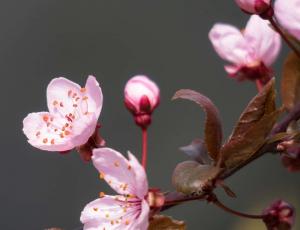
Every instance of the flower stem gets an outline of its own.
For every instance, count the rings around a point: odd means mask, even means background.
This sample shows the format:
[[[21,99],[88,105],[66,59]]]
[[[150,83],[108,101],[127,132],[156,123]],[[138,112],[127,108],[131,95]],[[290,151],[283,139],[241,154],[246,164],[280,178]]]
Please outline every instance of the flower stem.
[[[216,198],[213,202],[215,205],[227,212],[240,217],[254,219],[263,219],[264,217],[264,215],[254,215],[243,213],[240,212],[232,209],[226,206],[217,199]]]
[[[262,83],[258,78],[256,81],[255,81],[258,92],[262,92],[261,91],[263,88],[264,87]]]
[[[296,54],[300,59],[300,52],[287,37],[281,29],[277,24],[275,20],[273,19],[275,18],[269,18],[269,21],[275,30],[275,31],[279,33],[283,39],[287,44]]]
[[[146,170],[147,160],[147,140],[148,142],[147,128],[142,128],[142,164],[145,170]]]

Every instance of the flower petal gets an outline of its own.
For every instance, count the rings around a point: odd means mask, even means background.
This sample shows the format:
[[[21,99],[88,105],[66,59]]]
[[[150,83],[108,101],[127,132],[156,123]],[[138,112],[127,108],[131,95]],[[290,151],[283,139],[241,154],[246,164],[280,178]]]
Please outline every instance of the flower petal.
[[[276,32],[269,26],[267,21],[262,19],[256,15],[252,15],[247,24],[246,28],[244,32],[244,36],[250,48],[249,51],[251,55],[257,60],[263,61],[266,66],[270,66],[274,62],[278,55],[281,47],[281,42],[280,35]]]
[[[87,100],[89,112],[91,112],[95,113],[96,118],[98,119],[99,116],[102,109],[103,101],[103,96],[102,91],[95,77],[90,75],[87,80],[85,87],[86,91]]]
[[[135,222],[133,228],[131,229],[146,230],[147,230],[149,225],[149,216],[150,208],[146,200],[143,200],[141,206],[141,210],[139,215]]]
[[[27,137],[30,144],[40,149],[50,151],[64,151],[69,150],[75,147],[71,141],[71,132],[69,128],[65,127],[66,121],[60,117],[54,116],[47,112],[40,112],[38,113],[30,113],[23,121],[23,131]]]
[[[143,199],[146,194],[148,190],[148,184],[146,176],[144,170],[140,165],[133,155],[130,155],[130,160],[128,161],[123,155],[116,151],[112,149],[108,148],[100,148],[98,149],[94,149],[92,159],[94,165],[100,173],[101,177],[106,180],[106,181],[114,190],[120,194],[127,195],[133,195]]]
[[[299,15],[300,7],[300,0],[276,0],[274,8],[275,8],[275,12],[276,18],[285,29],[299,40],[300,40],[300,13]]]
[[[209,35],[210,40],[212,43],[214,48],[221,58],[228,61],[238,65],[241,64],[245,63],[247,59],[248,51],[247,44],[241,32],[236,28],[230,25],[218,23],[213,26],[214,27],[210,30]]]
[[[136,182],[134,182],[138,185],[136,188],[135,195],[142,199],[148,191],[148,185],[147,176],[145,171],[141,164],[140,164],[136,158],[132,153],[128,152],[128,156],[130,164],[132,168],[133,172],[135,172],[135,178]]]
[[[47,101],[49,112],[52,114],[57,114],[62,117],[63,117],[69,116],[70,112],[72,115],[75,108],[74,105],[78,103],[77,102],[82,96],[80,91],[81,87],[77,84],[65,78],[61,77],[57,78],[54,78],[49,84],[47,88]],[[77,118],[77,116],[82,115],[80,114],[75,114]],[[69,118],[74,120],[72,117]]]
[[[135,228],[141,226],[147,226],[149,212],[149,208],[148,204],[144,200],[142,204],[140,200],[132,203],[118,200],[118,196],[105,196],[105,197],[97,199],[87,204],[81,214],[80,220],[84,225],[84,230],[105,229],[124,229],[129,230],[133,229],[146,230],[146,228]]]

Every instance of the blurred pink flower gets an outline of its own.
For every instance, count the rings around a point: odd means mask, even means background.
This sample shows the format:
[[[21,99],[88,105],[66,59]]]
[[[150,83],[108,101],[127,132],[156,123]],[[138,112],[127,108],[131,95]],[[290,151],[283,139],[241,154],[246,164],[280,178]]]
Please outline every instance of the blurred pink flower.
[[[241,9],[248,13],[255,14],[260,14],[266,11],[270,8],[270,4],[271,0],[235,0],[235,1]]]
[[[86,206],[82,212],[80,220],[84,225],[85,230],[107,229],[134,230],[146,230],[148,227],[148,221],[150,208],[147,202],[146,198],[148,191],[148,184],[146,174],[144,169],[132,154],[128,153],[129,159],[128,161],[121,153],[109,148],[102,148],[100,149],[94,149],[92,159],[94,165],[100,173],[100,178],[105,180],[119,195],[111,196],[100,193],[100,197],[86,205]]]
[[[78,146],[85,144],[95,131],[97,125],[97,121],[102,108],[103,98],[101,89],[94,76],[89,76],[86,83],[85,88],[81,88],[79,85],[63,77],[53,79],[49,84],[47,90],[47,101],[49,112],[30,113],[23,121],[23,130],[30,144],[40,149],[50,151],[59,151],[61,152],[70,150]]]
[[[294,224],[295,222],[295,210],[293,206],[292,206],[288,203],[282,200],[278,200],[278,201],[273,202],[270,206],[263,211],[263,215],[265,215],[264,219],[263,219],[268,229],[269,230],[290,230]]]
[[[275,3],[274,10],[275,8],[275,14],[276,18],[283,27],[291,34],[299,40],[300,40],[300,0],[277,0]]]
[[[268,81],[272,74],[270,67],[277,57],[281,47],[281,42],[280,35],[272,30],[266,21],[262,19],[257,15],[253,15],[248,22],[245,30],[241,31],[231,25],[218,23],[214,25],[209,33],[209,37],[212,43],[214,48],[220,57],[227,61],[233,63],[230,65],[226,65],[225,69],[230,76],[242,80],[246,79],[251,80],[255,80]]]
[[[155,108],[159,105],[160,99],[160,91],[157,85],[146,76],[139,75],[132,78],[128,81],[125,87],[124,92],[125,99],[124,99],[127,109],[135,116],[135,120],[138,125],[143,126],[148,126],[151,122],[151,114]]]

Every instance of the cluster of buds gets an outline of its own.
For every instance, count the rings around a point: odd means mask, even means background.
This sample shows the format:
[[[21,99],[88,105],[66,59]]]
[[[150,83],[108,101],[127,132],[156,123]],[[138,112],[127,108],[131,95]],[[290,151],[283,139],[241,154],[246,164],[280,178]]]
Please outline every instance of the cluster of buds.
[[[125,105],[129,111],[133,114],[136,124],[142,128],[142,129],[146,129],[151,123],[151,115],[155,108],[159,105],[160,99],[160,94],[158,86],[152,81],[148,77],[139,75],[141,76],[136,76],[130,79],[127,83],[124,90],[125,100],[124,98]]]
[[[266,225],[268,230],[290,230],[292,227],[295,221],[295,211],[293,207],[289,204],[281,200],[278,200],[270,205],[270,206],[263,211],[264,219],[263,219]]]

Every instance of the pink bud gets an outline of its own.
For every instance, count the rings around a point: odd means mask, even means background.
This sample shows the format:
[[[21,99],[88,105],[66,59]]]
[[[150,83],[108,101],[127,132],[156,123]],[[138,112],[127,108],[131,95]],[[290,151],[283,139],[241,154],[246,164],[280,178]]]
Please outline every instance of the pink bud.
[[[145,128],[151,123],[151,115],[154,110],[158,105],[160,100],[160,92],[158,86],[146,76],[139,75],[132,78],[128,81],[124,90],[125,100],[124,100],[126,108],[135,116],[135,120],[138,125]]]
[[[278,200],[270,205],[270,206],[263,211],[263,215],[265,215],[264,219],[263,219],[268,229],[269,230],[279,230],[277,229],[283,230],[287,230],[291,229],[295,221],[295,211],[293,206],[281,200]]]
[[[271,8],[270,4],[270,0],[235,0],[239,7],[244,11],[250,14],[262,14],[269,10]]]

